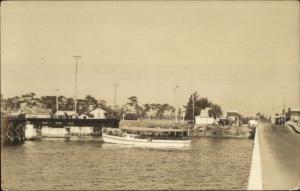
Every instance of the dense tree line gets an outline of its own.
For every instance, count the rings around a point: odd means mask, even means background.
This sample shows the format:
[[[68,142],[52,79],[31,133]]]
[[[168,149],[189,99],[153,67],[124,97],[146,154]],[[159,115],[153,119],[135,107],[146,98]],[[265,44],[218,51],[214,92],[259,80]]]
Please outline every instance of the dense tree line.
[[[165,118],[165,113],[168,111],[174,113],[175,109],[171,106],[167,104],[152,103],[148,103],[143,105],[139,105],[137,96],[132,96],[128,98],[128,102],[123,106],[114,108],[107,104],[106,100],[98,100],[94,97],[88,94],[85,98],[81,99],[77,99],[76,110],[79,114],[86,113],[94,109],[99,107],[107,112],[107,116],[111,118],[122,118],[126,113],[133,114],[137,118],[153,118],[160,119]],[[33,109],[38,108],[46,109],[51,111],[51,113],[55,113],[57,109],[56,106],[56,96],[46,96],[36,97],[36,94],[31,92],[23,95],[5,99],[3,99],[1,94],[2,107],[2,111],[8,112],[15,112],[21,110],[25,107]],[[58,98],[58,110],[69,111],[74,110],[74,98],[70,97],[66,97],[61,94]],[[150,111],[152,111],[152,115],[148,116]]]
[[[175,112],[175,108],[172,106],[166,103],[162,104],[158,103],[147,103],[139,106],[138,99],[136,96],[132,96],[128,98],[129,102],[125,104],[122,108],[122,112],[125,113],[135,114],[136,116],[136,118],[153,119],[169,119],[174,118]]]
[[[136,96],[132,96],[128,98],[128,102],[124,105],[120,107],[118,106],[114,108],[107,104],[106,100],[98,100],[94,97],[90,95],[86,95],[86,97],[82,99],[77,99],[76,110],[79,114],[86,113],[98,107],[106,111],[109,118],[121,118],[125,115],[130,115],[137,119],[175,119],[175,108],[167,103],[159,104],[161,103],[151,103],[139,104],[138,98]],[[10,112],[14,112],[19,110],[24,107],[31,108],[41,108],[50,110],[52,114],[56,112],[56,96],[45,96],[37,97],[35,93],[30,92],[23,95],[5,99],[3,99],[1,94],[2,107],[2,111]],[[194,104],[194,115],[199,115],[202,109],[210,108],[209,115],[216,118],[222,116],[222,110],[220,106],[209,101],[208,98],[198,97],[200,96],[196,92],[191,95],[185,108],[185,120],[193,120],[193,102]],[[58,110],[69,111],[74,110],[74,99],[71,97],[66,97],[61,94],[58,98]],[[180,108],[177,114],[179,119],[181,118],[183,112]]]

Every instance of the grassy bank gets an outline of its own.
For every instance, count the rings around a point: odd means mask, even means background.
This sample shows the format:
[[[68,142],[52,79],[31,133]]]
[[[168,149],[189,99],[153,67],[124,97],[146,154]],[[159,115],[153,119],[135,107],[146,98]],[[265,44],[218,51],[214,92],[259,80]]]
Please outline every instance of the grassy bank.
[[[207,126],[209,127],[195,128],[192,131],[193,136],[205,136],[228,137],[245,138],[249,138],[250,134],[250,130],[248,126],[217,126],[211,127],[213,126]]]

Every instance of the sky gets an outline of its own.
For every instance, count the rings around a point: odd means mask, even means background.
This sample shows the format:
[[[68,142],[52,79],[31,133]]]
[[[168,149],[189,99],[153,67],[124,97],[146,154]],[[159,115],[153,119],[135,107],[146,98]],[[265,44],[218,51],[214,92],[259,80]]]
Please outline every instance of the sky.
[[[77,97],[82,98],[89,94],[99,99],[103,99],[112,105],[114,98],[114,83],[117,83],[117,104],[125,104],[130,96],[137,96],[140,104],[149,103],[168,103],[175,106],[175,86],[179,86],[176,92],[176,100],[180,107],[186,104],[190,95],[196,90],[201,97],[207,97],[213,102],[221,105],[224,111],[237,110],[244,114],[252,115],[258,112],[269,114],[280,112],[284,105],[294,108],[299,108],[299,68],[299,2],[295,1],[186,1],[60,1],[25,2],[19,1],[3,1],[1,5],[1,93],[7,98],[34,91],[38,96],[59,94],[74,97],[75,61],[73,55],[81,55],[78,61],[77,90]]]

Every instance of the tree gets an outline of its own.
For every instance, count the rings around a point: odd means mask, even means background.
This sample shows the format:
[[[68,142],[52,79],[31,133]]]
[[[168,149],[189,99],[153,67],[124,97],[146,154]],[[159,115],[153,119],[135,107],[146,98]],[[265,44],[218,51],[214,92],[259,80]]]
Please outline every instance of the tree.
[[[149,111],[151,110],[151,105],[147,103],[148,104],[144,104],[143,107],[142,117],[144,118],[148,117],[146,116]]]
[[[6,107],[6,110],[9,111],[15,111],[19,110],[21,106],[20,97],[16,96],[13,98],[8,98],[6,101],[6,105],[5,103]]]
[[[259,111],[256,115],[257,118],[261,120],[266,120],[266,118],[263,114],[262,115]]]
[[[138,100],[136,96],[130,96],[132,97],[127,98],[131,101],[127,103],[128,105],[133,106],[134,106],[134,107],[138,105]]]
[[[220,106],[209,101],[207,97],[205,97],[201,98],[196,91],[195,93],[191,94],[191,95],[187,104],[185,107],[186,109],[185,119],[189,120],[193,120],[193,117],[199,115],[200,115],[201,110],[207,108],[207,107],[211,107],[211,109],[209,111],[210,115],[216,117],[220,117],[222,114],[222,110]],[[193,116],[193,103],[194,105],[194,116]]]
[[[19,98],[20,103],[24,103],[26,107],[32,108],[32,107],[36,106],[40,103],[40,99],[36,98],[35,99],[36,94],[32,92],[28,93],[27,93],[23,95],[22,94],[20,100]]]
[[[55,113],[56,111],[56,97],[52,96],[42,96],[40,99],[40,101],[42,105],[42,107],[46,108],[47,109],[51,109],[52,113]]]
[[[188,102],[186,106],[185,105],[186,111],[185,119],[189,120],[193,120],[193,117],[200,114],[202,108],[203,109],[204,109],[209,105],[208,102],[207,98],[199,98],[199,96],[197,92],[193,92],[195,93],[191,94]],[[194,116],[193,115],[193,104],[194,106]]]
[[[136,96],[132,96],[128,98],[130,100],[128,101],[130,102],[126,103],[125,107],[126,105],[126,112],[134,113],[138,116],[136,117],[140,117],[140,116],[142,113],[142,109],[138,104],[138,98]]]
[[[214,117],[215,119],[222,116],[223,113],[221,107],[219,105],[215,104],[211,104],[211,107],[209,111],[208,112],[210,117]]]
[[[64,107],[62,109],[67,111],[71,111],[74,110],[75,105],[74,104],[74,99],[72,98],[66,98],[64,101]]]
[[[77,103],[76,105],[78,114],[80,115],[84,113],[87,113],[89,110],[89,105],[87,100],[83,99],[77,99]]]
[[[85,101],[89,106],[93,106],[96,107],[98,102],[97,99],[90,95],[88,95],[85,97]]]

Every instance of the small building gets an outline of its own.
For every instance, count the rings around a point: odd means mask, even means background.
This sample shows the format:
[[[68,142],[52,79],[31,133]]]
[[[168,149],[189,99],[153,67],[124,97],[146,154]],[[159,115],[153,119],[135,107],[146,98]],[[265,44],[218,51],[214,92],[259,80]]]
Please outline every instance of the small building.
[[[207,109],[201,110],[200,115],[196,116],[195,117],[195,124],[198,125],[212,125],[215,121],[215,119],[209,116],[209,112],[208,112],[210,108],[205,108]]]
[[[276,115],[275,117],[274,124],[280,125],[284,125],[286,121],[286,116],[282,114],[280,115]]]
[[[77,117],[77,113],[74,111],[57,111],[54,115],[55,118],[65,119],[70,118],[75,118]]]
[[[93,115],[93,118],[98,119],[105,119],[106,117],[106,111],[100,108],[95,108],[95,109],[89,112],[88,115],[89,113],[92,117]]]
[[[300,109],[293,109],[289,108],[287,114],[287,118],[293,121],[299,121],[300,119]]]
[[[241,116],[241,114],[237,111],[228,111],[227,114],[227,119],[228,119],[233,122],[235,122],[239,120],[240,120]]]

